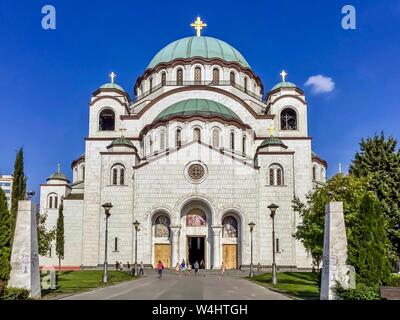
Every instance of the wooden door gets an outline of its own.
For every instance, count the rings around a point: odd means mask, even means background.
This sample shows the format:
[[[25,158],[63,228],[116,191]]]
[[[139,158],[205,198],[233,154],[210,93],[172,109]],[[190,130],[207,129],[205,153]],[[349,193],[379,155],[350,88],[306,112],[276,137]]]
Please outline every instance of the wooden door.
[[[163,262],[164,268],[170,268],[170,244],[155,244],[154,251],[154,267],[157,268],[158,262],[159,261]]]
[[[228,269],[237,269],[237,244],[223,244],[223,261],[225,264],[225,268]]]

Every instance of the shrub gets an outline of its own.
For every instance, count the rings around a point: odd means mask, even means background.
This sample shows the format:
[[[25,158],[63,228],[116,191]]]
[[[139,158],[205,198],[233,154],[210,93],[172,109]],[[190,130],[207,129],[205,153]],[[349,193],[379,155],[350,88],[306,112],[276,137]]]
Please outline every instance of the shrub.
[[[387,284],[388,286],[395,287],[400,287],[400,275],[397,275],[393,274],[390,279],[388,283]]]
[[[341,285],[337,284],[334,290],[341,300],[380,300],[380,298],[379,287],[372,286],[368,286],[364,284],[358,284],[355,289],[344,289]]]
[[[5,288],[0,298],[2,300],[25,300],[29,299],[30,291],[26,289],[22,288]]]

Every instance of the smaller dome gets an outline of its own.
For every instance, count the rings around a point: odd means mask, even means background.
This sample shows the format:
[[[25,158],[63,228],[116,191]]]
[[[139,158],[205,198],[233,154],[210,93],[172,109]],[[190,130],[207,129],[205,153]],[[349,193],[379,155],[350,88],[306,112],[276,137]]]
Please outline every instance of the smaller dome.
[[[57,172],[52,174],[46,179],[48,180],[52,180],[54,179],[59,180],[63,180],[69,182],[68,178],[62,173],[61,172]]]
[[[205,99],[190,99],[186,100],[180,101],[170,106],[164,110],[157,116],[155,120],[166,119],[175,116],[186,116],[195,115],[214,116],[212,115],[223,117],[223,118],[239,120],[240,122],[240,118],[231,110],[227,107],[217,102],[211,100]]]
[[[258,147],[261,148],[268,146],[282,146],[286,147],[284,143],[283,143],[281,139],[280,139],[276,137],[272,136],[267,138],[261,143],[262,144]]]
[[[100,89],[116,89],[121,91],[126,92],[121,86],[115,83],[106,83],[101,86],[100,85]]]
[[[294,84],[290,82],[284,81],[285,82],[281,82],[275,85],[271,90],[272,91],[279,88],[296,88],[298,87]]]
[[[128,139],[124,137],[120,137],[114,140],[113,140],[109,147],[116,146],[125,146],[134,147],[133,143]]]

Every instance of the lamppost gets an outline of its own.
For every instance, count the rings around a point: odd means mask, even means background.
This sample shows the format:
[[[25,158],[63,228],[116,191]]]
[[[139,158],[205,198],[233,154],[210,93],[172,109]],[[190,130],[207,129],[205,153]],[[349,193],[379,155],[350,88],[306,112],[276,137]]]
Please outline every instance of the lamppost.
[[[254,222],[251,222],[248,224],[250,228],[251,244],[251,256],[250,271],[249,275],[251,278],[254,277],[253,262],[253,231],[255,224]]]
[[[102,205],[103,209],[104,207],[106,217],[106,221],[105,240],[105,255],[104,264],[103,281],[104,283],[108,282],[107,262],[107,258],[108,234],[108,219],[111,214],[109,210],[113,207],[112,204],[109,202]]]
[[[137,234],[140,230],[139,228],[140,224],[136,219],[134,223],[133,223],[135,230],[135,254],[134,271],[134,276],[137,276],[138,274],[137,256]]]
[[[276,271],[275,252],[275,234],[274,219],[276,211],[276,210],[280,207],[274,204],[272,204],[268,206],[268,210],[269,208],[271,212],[270,216],[272,219],[272,248],[273,254],[272,273],[272,284],[276,284],[277,282]]]

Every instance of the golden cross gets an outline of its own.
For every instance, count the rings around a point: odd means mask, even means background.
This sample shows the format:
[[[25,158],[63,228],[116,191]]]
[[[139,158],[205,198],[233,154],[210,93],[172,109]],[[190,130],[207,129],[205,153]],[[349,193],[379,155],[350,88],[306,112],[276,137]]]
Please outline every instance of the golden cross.
[[[274,127],[271,126],[268,130],[271,137],[272,136],[273,136],[275,131],[276,131]]]
[[[201,18],[198,16],[195,22],[190,25],[190,26],[195,27],[193,28],[197,31],[196,32],[197,37],[200,37],[201,35],[201,29],[202,31],[203,27],[205,27],[208,25],[206,24],[202,21],[201,22]]]
[[[124,137],[124,131],[128,130],[126,129],[121,127],[119,130],[121,133],[121,137]]]
[[[282,82],[285,82],[285,77],[286,79],[287,74],[283,69],[282,72],[280,74],[282,78]]]
[[[114,79],[116,76],[117,75],[113,72],[110,72],[112,73],[108,76],[111,78],[111,83],[114,83]]]

